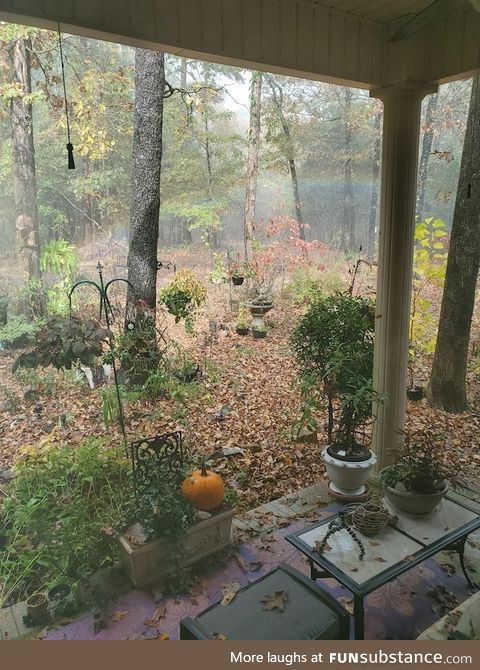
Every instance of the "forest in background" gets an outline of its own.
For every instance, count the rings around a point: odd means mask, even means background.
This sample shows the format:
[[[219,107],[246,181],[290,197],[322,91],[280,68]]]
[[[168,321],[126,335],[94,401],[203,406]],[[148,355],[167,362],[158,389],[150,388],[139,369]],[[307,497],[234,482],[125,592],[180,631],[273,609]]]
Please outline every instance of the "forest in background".
[[[131,168],[134,98],[134,50],[124,46],[68,35],[64,37],[65,68],[71,127],[77,166],[75,171],[66,171],[66,134],[63,93],[57,36],[53,32],[1,25],[0,94],[3,104],[0,113],[0,257],[16,256],[17,248],[10,102],[17,92],[12,77],[12,42],[24,39],[31,66],[33,117],[40,241],[62,238],[80,247],[102,237],[127,240],[131,197]],[[277,216],[301,214],[308,240],[319,240],[333,249],[356,251],[361,245],[372,257],[378,213],[378,191],[381,131],[381,103],[368,98],[368,92],[277,75],[263,75],[260,127],[259,162],[255,219],[267,221]],[[243,239],[243,226],[250,82],[253,75],[245,70],[166,55],[166,81],[174,93],[165,99],[159,240],[160,247],[203,241],[216,248]],[[438,94],[426,98],[423,107],[418,206],[419,216],[441,217],[450,229],[471,83],[464,81],[442,86]],[[296,171],[297,193],[292,189],[291,161]]]

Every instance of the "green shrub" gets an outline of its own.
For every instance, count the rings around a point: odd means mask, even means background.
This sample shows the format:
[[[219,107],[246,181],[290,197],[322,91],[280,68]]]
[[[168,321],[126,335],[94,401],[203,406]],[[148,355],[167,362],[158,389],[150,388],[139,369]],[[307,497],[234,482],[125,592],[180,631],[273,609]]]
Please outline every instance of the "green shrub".
[[[315,376],[319,381],[345,388],[351,386],[357,387],[372,379],[375,313],[373,302],[367,298],[338,293],[331,296],[317,299],[300,321],[292,336],[292,346],[302,371]]]
[[[57,582],[68,582],[73,585],[101,567],[112,563],[115,555],[112,539],[115,529],[123,527],[128,519],[131,484],[128,461],[115,450],[105,448],[99,440],[91,439],[76,448],[46,445],[43,449],[24,453],[16,465],[16,477],[6,489],[0,513],[0,525],[8,539],[7,546],[0,553],[0,607],[11,601],[21,599],[34,591],[50,588]]]
[[[372,417],[372,403],[379,398],[373,390],[373,364],[375,315],[373,302],[366,298],[339,293],[331,296],[317,299],[300,321],[291,338],[291,343],[301,371],[303,404],[302,415],[312,424],[313,413],[317,408],[316,395],[321,394],[328,402],[328,438],[337,444],[348,445],[349,449],[355,450],[360,426],[364,426]]]
[[[149,372],[156,369],[162,360],[162,353],[159,349],[155,337],[155,329],[149,316],[138,317],[136,322],[130,324],[131,328],[124,331],[115,339],[114,347],[104,355],[104,362],[111,364],[115,358],[119,363],[128,380],[129,384],[143,383]]]
[[[296,305],[309,305],[320,297],[324,298],[332,294],[346,289],[346,283],[341,275],[340,270],[334,268],[321,270],[320,268],[310,265],[296,268],[286,289],[287,297]]]
[[[7,348],[16,348],[26,346],[31,338],[36,334],[41,326],[41,323],[29,320],[23,315],[19,315],[9,319],[6,325],[0,327],[0,343]]]

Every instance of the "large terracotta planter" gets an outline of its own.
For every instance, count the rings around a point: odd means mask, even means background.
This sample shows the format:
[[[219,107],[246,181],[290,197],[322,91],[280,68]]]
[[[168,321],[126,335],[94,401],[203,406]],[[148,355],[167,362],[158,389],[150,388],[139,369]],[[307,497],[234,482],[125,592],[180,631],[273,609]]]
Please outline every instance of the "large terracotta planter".
[[[233,510],[227,509],[213,515],[208,519],[199,522],[186,533],[184,538],[182,555],[178,565],[171,565],[171,540],[167,538],[162,538],[137,546],[132,546],[124,535],[119,537],[121,555],[120,560],[124,570],[136,588],[140,588],[159,583],[163,578],[176,569],[186,567],[210,555],[227,547],[230,541]]]
[[[367,490],[366,485],[377,459],[372,452],[369,459],[362,461],[354,461],[342,460],[329,454],[328,447],[323,450],[321,455],[326,467],[327,474],[330,480],[330,489],[332,493],[345,498],[353,499],[359,497],[364,496]]]
[[[421,515],[430,513],[438,506],[448,490],[447,482],[444,487],[436,493],[424,494],[411,493],[407,491],[401,491],[385,485],[384,488],[384,495],[388,502],[398,511],[416,515]]]

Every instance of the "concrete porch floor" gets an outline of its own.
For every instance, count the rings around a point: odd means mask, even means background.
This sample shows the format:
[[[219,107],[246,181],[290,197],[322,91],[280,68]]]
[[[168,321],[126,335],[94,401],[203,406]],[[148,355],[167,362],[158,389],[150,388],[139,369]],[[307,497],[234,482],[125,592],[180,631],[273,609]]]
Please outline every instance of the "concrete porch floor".
[[[63,625],[46,629],[25,628],[22,618],[26,611],[25,602],[0,610],[0,640],[44,637],[51,639],[155,639],[162,633],[173,639],[178,639],[178,623],[184,616],[194,616],[222,598],[222,589],[229,584],[244,585],[257,579],[284,560],[307,573],[309,568],[300,553],[284,539],[285,535],[335,512],[342,507],[328,495],[326,482],[321,482],[263,505],[234,520],[234,550],[225,562],[208,567],[199,578],[199,589],[192,595],[164,596],[159,592],[132,591],[118,598],[111,606],[111,619],[107,627],[95,635],[93,631],[93,618],[91,613],[85,613]],[[439,617],[436,604],[427,593],[442,585],[460,603],[472,593],[459,568],[457,556],[449,552],[443,552],[372,594],[366,600],[366,637],[372,639],[408,639],[415,636]],[[480,564],[480,533],[471,536],[467,545],[467,564],[474,580],[478,576],[473,567]],[[351,604],[351,594],[332,579],[321,581],[348,609]],[[468,497],[480,513],[480,490],[464,489],[454,495]],[[151,625],[159,606],[165,614]]]

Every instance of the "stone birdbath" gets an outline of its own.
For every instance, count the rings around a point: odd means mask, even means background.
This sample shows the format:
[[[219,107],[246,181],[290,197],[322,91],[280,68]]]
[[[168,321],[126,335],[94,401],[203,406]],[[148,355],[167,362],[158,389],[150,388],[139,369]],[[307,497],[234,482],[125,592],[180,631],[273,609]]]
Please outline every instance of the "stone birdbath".
[[[251,301],[247,306],[252,316],[252,329],[265,329],[265,324],[264,317],[274,306],[272,301],[266,298],[259,298]]]

